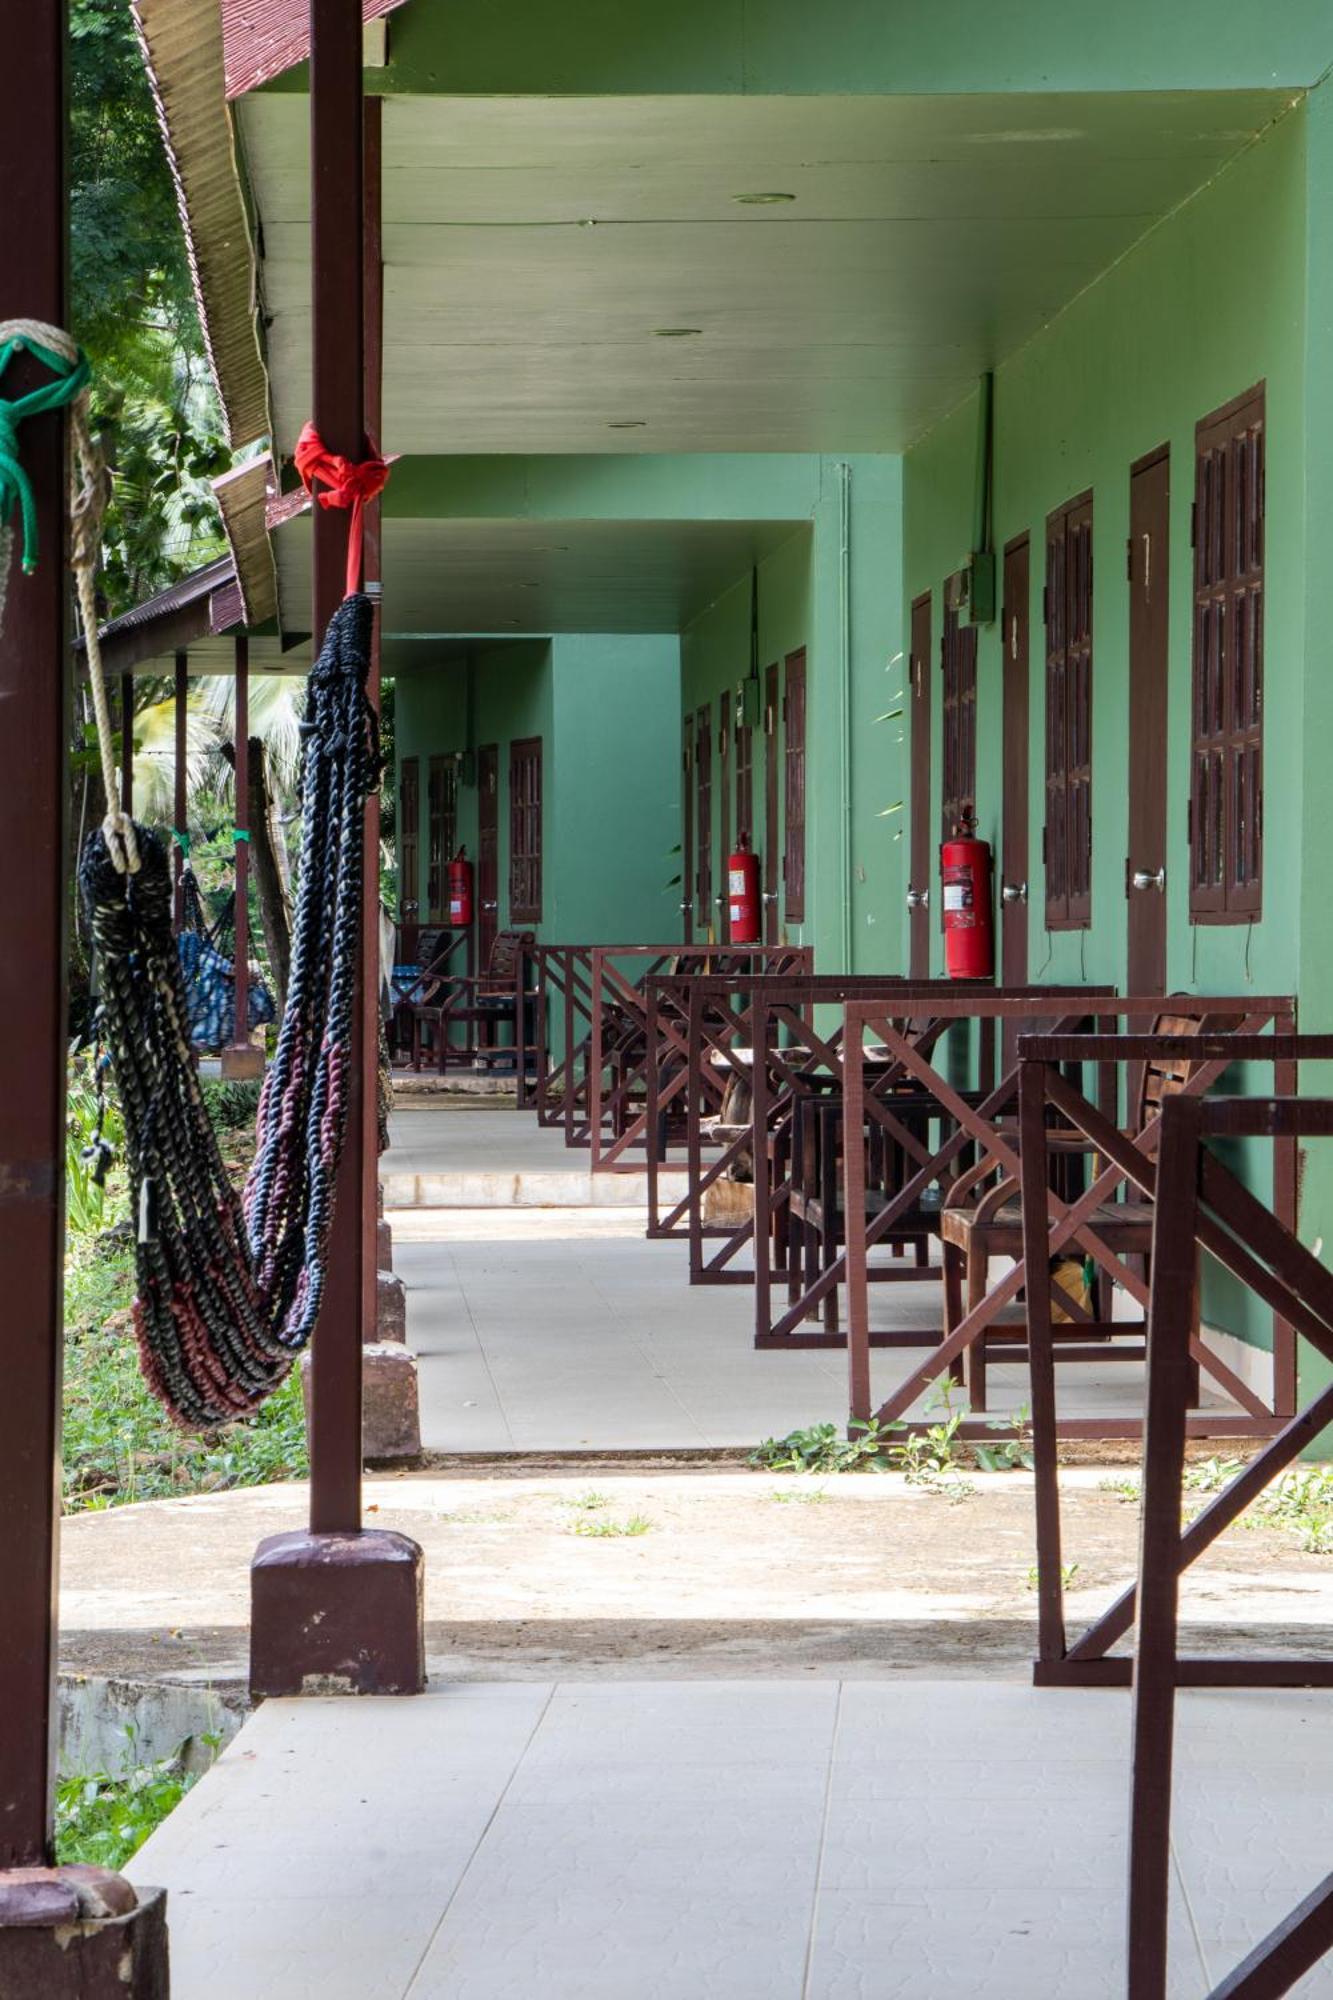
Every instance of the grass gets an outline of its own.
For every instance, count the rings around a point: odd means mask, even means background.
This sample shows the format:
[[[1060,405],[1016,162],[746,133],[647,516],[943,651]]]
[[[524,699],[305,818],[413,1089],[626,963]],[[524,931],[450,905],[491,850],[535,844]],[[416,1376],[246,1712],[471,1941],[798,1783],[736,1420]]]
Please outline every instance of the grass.
[[[69,1513],[188,1493],[254,1485],[307,1476],[308,1461],[299,1378],[295,1371],[254,1417],[199,1437],[174,1426],[142,1380],[130,1315],[135,1283],[129,1193],[122,1165],[113,1165],[103,1185],[95,1184],[82,1163],[82,1151],[94,1132],[95,1104],[82,1067],[76,1064],[71,1090],[68,1151],[72,1194],[65,1274],[64,1503]],[[208,1082],[203,1085],[228,1163],[239,1177],[250,1151],[257,1085]],[[113,1113],[107,1118],[107,1135],[119,1142],[119,1124]]]
[[[622,1521],[606,1518],[585,1517],[573,1522],[572,1532],[580,1537],[605,1538],[639,1537],[650,1532],[653,1524],[644,1516],[634,1515]]]
[[[140,1766],[128,1765],[119,1775],[104,1772],[60,1780],[57,1787],[55,1813],[56,1856],[60,1864],[81,1863],[118,1871],[196,1783],[198,1773],[185,1772],[176,1759]]]
[[[1249,1528],[1264,1526],[1292,1535],[1305,1553],[1333,1556],[1333,1465],[1307,1464],[1288,1470],[1240,1516],[1240,1525]],[[1224,1489],[1242,1468],[1243,1461],[1216,1456],[1186,1467],[1183,1482],[1185,1493],[1212,1496]],[[1098,1489],[1136,1503],[1141,1499],[1141,1483],[1137,1474],[1100,1480]],[[1196,1506],[1189,1510],[1190,1518],[1201,1510]]]

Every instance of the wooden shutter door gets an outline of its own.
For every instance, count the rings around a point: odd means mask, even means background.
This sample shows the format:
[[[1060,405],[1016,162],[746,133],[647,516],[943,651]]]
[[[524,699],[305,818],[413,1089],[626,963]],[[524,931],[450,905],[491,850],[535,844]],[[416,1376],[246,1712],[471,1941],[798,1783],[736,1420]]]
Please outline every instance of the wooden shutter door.
[[[414,950],[420,914],[419,827],[420,820],[419,779],[419,760],[415,757],[402,759],[400,768],[398,810],[399,890],[399,914],[405,962],[411,962],[407,950],[408,944]]]
[[[805,921],[806,730],[806,653],[802,648],[786,658],[785,733],[785,916],[790,923]]]

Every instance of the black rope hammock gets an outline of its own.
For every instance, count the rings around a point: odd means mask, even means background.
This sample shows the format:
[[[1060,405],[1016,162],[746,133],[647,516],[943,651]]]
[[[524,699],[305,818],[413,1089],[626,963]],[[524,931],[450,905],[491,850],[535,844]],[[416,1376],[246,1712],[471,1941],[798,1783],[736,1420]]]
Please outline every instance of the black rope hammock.
[[[311,1337],[323,1296],[335,1177],[347,1126],[353,1006],[361,928],[363,811],[380,771],[377,719],[366,697],[372,614],[371,599],[355,592],[336,611],[308,682],[301,785],[302,845],[287,1004],[260,1099],[256,1156],[242,1196],[231,1185],[201,1092],[172,920],[172,887],[167,847],[153,831],[138,825],[139,872],[118,873],[100,829],[86,842],[78,873],[100,981],[99,1023],[121,1098],[130,1180],[139,1202],[134,1321],[144,1376],[177,1423],[194,1430],[213,1427],[251,1412],[280,1384]]]

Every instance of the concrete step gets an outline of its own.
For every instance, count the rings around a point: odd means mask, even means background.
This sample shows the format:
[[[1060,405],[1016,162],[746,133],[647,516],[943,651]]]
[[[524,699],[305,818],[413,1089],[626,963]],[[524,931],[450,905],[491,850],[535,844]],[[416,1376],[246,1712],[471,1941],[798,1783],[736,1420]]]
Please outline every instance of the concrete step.
[[[584,1164],[562,1168],[480,1169],[413,1173],[385,1171],[381,1176],[385,1209],[422,1208],[570,1207],[647,1208],[648,1188],[646,1173],[591,1173]],[[687,1177],[681,1172],[660,1176],[660,1199],[670,1205],[686,1193]]]

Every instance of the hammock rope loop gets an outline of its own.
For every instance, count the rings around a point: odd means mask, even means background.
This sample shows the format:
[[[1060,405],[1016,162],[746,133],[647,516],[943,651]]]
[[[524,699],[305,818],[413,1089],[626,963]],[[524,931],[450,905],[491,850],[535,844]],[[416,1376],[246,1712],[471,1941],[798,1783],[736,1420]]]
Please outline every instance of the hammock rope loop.
[[[323,1295],[336,1172],[346,1132],[354,1002],[360,942],[364,808],[378,778],[379,752],[366,693],[373,611],[370,599],[357,593],[338,607],[308,682],[302,782],[302,865],[294,917],[288,1001],[260,1097],[255,1160],[242,1196],[231,1185],[203,1098],[192,1052],[184,982],[173,933],[169,846],[155,831],[137,828],[141,867],[133,877],[118,874],[102,831],[91,835],[80,863],[81,888],[102,971],[101,1022],[120,1092],[130,1173],[140,1206],[135,1323],[144,1375],[178,1423],[205,1430],[252,1411],[283,1380],[312,1333]]]

